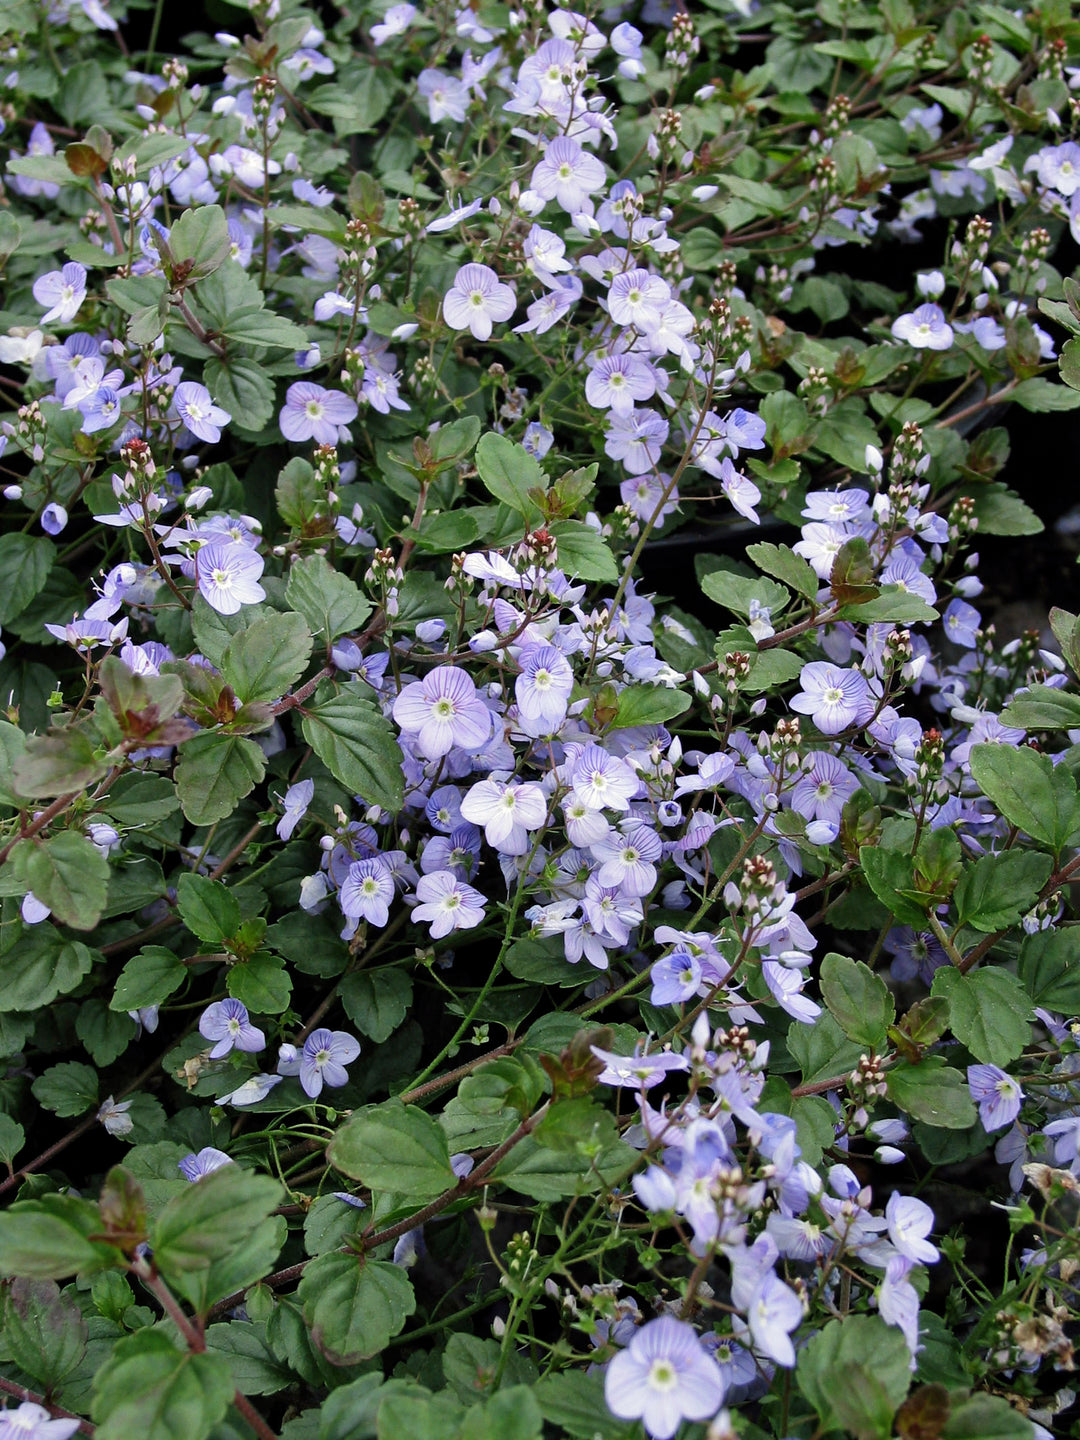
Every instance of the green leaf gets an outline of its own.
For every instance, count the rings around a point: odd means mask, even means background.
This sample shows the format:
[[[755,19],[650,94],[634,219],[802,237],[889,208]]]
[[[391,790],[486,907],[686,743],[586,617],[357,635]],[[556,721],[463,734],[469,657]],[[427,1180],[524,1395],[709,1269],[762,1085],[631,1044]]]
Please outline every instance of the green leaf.
[[[194,280],[209,274],[230,259],[231,241],[226,214],[218,204],[203,204],[183,210],[169,231],[168,247],[176,261],[184,263],[187,275]]]
[[[1052,607],[1050,611],[1050,622],[1054,635],[1058,642],[1063,656],[1075,674],[1080,670],[1080,617],[1059,607]]]
[[[917,902],[910,893],[914,891],[914,869],[911,857],[879,846],[866,845],[860,848],[860,859],[867,881],[874,893],[899,922],[921,929],[926,925],[926,905]]]
[[[180,746],[181,759],[174,771],[178,794],[185,817],[194,825],[210,825],[231,815],[238,804],[261,780],[266,766],[266,755],[254,741],[245,736],[208,732],[197,735]]]
[[[1080,726],[1080,697],[1068,692],[1043,685],[1035,685],[1021,694],[1015,695],[1006,708],[1001,712],[1000,719],[1003,724],[1029,730],[1046,730],[1071,729]]]
[[[266,369],[251,358],[230,357],[226,360],[214,358],[207,361],[204,367],[203,379],[214,401],[229,413],[237,427],[250,432],[262,432],[274,414],[274,384]]]
[[[3,1341],[11,1357],[19,1367],[50,1392],[80,1364],[86,1351],[88,1333],[86,1323],[78,1306],[70,1296],[62,1295],[54,1281],[17,1278],[8,1289],[3,1307]]]
[[[546,1375],[538,1382],[533,1391],[544,1418],[560,1432],[580,1440],[627,1440],[640,1433],[635,1422],[618,1421],[609,1413],[604,1400],[604,1383],[602,1373],[589,1374],[582,1370],[567,1370]]]
[[[459,1434],[461,1440],[540,1440],[544,1418],[530,1385],[520,1384],[504,1387],[481,1404],[472,1406],[467,1412]]]
[[[765,542],[761,542],[746,547],[746,556],[759,567],[807,599],[815,601],[820,584],[818,577],[808,562],[788,547]]]
[[[404,796],[401,752],[390,723],[370,700],[370,688],[358,681],[342,684],[331,698],[303,712],[302,727],[303,737],[331,772],[351,793],[394,813],[400,810]]]
[[[951,1031],[979,1061],[1003,1067],[1018,1057],[1030,1039],[1030,1022],[1031,1005],[1019,980],[1008,971],[998,968],[979,968],[964,976],[953,967],[943,967],[935,973],[931,995],[944,997],[949,1001]]]
[[[51,1004],[58,995],[70,993],[92,969],[94,953],[80,942],[66,941],[52,925],[39,925],[23,931],[12,948],[0,957],[0,1012],[35,1011]]]
[[[285,593],[287,603],[307,621],[313,636],[327,644],[343,634],[357,631],[372,612],[372,604],[348,577],[335,570],[323,556],[313,555],[295,563],[290,569]]]
[[[1051,857],[1028,851],[1007,851],[997,855],[986,855],[965,870],[952,898],[957,908],[958,922],[987,933],[1009,928],[1033,907],[1052,867]]]
[[[312,637],[304,617],[292,612],[267,614],[255,620],[231,639],[222,657],[220,668],[226,680],[242,703],[263,703],[277,700],[286,693],[305,671],[311,653]]]
[[[380,67],[366,65],[349,73],[348,83],[334,83],[319,85],[308,98],[311,102],[311,108],[332,118],[336,135],[341,136],[366,133],[375,129],[389,108],[395,92],[393,81],[385,75]]]
[[[928,1056],[915,1065],[902,1060],[888,1072],[888,1094],[897,1106],[913,1118],[942,1129],[966,1129],[975,1124],[977,1114],[964,1079],[956,1069],[950,1068],[941,1056]]]
[[[0,1161],[10,1167],[15,1157],[24,1149],[26,1138],[24,1128],[10,1116],[0,1111]]]
[[[1018,969],[1019,977],[1034,1005],[1052,1012],[1069,1016],[1080,1012],[1080,951],[1077,946],[1077,933],[1074,927],[1060,930],[1041,932],[1025,937],[1021,946]]]
[[[243,630],[262,610],[258,607],[244,607],[233,615],[223,615],[211,607],[200,593],[195,594],[191,616],[191,622],[194,639],[200,651],[213,665],[218,666],[233,636]]]
[[[275,500],[279,514],[286,525],[295,530],[300,530],[316,516],[322,503],[322,488],[316,477],[313,465],[301,456],[295,456],[280,470],[275,488]]]
[[[1035,1432],[1031,1421],[1012,1407],[1003,1398],[977,1391],[963,1399],[953,1399],[949,1416],[941,1433],[941,1440],[1031,1440]]]
[[[570,577],[592,583],[617,583],[620,577],[619,567],[608,543],[589,524],[574,520],[560,520],[549,525],[549,531],[556,541],[558,566]]]
[[[390,1101],[383,1104],[367,1106],[355,1112],[335,1134],[327,1152],[329,1162],[343,1173],[376,1191],[402,1197],[406,1201],[423,1203],[454,1187],[457,1181],[452,1169],[445,1135],[434,1118],[417,1107]]]
[[[337,1195],[332,1193],[322,1195],[315,1200],[304,1219],[304,1245],[308,1255],[313,1256],[341,1249],[348,1238],[355,1236],[366,1222],[366,1216],[357,1208],[345,1202]]]
[[[173,785],[163,776],[133,772],[118,778],[101,804],[104,813],[124,827],[154,824],[170,815],[180,807]]]
[[[4,211],[0,219],[0,260],[5,261],[18,249],[22,236],[22,232],[14,216],[8,211]]]
[[[55,547],[47,537],[32,536],[19,531],[12,531],[0,537],[0,626],[13,620],[26,609],[44,587],[56,555]]]
[[[841,618],[867,624],[872,623],[889,622],[906,625],[917,623],[929,623],[939,618],[939,612],[922,599],[899,586],[883,585],[879,595],[864,602],[842,606]]]
[[[124,967],[117,979],[110,1006],[113,1011],[125,1012],[163,1003],[184,984],[188,974],[187,968],[170,949],[160,946],[144,946]]]
[[[747,695],[772,692],[798,677],[805,662],[804,658],[794,652],[781,648],[771,648],[757,653],[750,651],[751,665],[749,675],[739,683],[739,690]]]
[[[480,435],[481,422],[475,415],[465,415],[434,430],[426,439],[433,458],[442,464],[460,461],[467,457],[474,448]]]
[[[821,964],[820,979],[822,995],[828,1008],[848,1038],[867,1048],[880,1052],[886,1042],[888,1025],[892,1023],[895,1013],[894,1001],[883,981],[864,964],[835,953],[828,953]]]
[[[334,1365],[353,1365],[382,1351],[393,1337],[401,1331],[407,1318],[416,1310],[416,1299],[406,1270],[392,1264],[339,1253],[328,1253],[310,1261],[296,1291],[314,1342]]]
[[[113,1063],[125,1050],[136,1034],[135,1022],[126,1014],[120,1014],[110,1010],[104,1001],[95,997],[83,1000],[80,1005],[75,1026],[78,1038],[99,1070]]]
[[[1033,377],[1023,381],[1009,392],[1008,399],[1030,412],[1045,413],[1068,411],[1080,408],[1080,392],[1071,388],[1066,388],[1042,377]]]
[[[297,350],[306,348],[308,341],[307,331],[267,308],[243,307],[226,316],[219,333],[224,337],[242,344]]]
[[[407,1015],[413,992],[412,980],[403,970],[394,968],[360,972],[344,977],[339,989],[340,999],[346,1014],[360,1032],[378,1044],[383,1043],[401,1024]]]
[[[13,787],[15,764],[25,752],[26,737],[20,728],[4,720],[0,720],[0,804],[17,806],[18,798]]]
[[[481,437],[476,449],[475,462],[481,479],[490,494],[522,515],[530,528],[540,524],[544,518],[541,509],[529,495],[530,490],[538,488],[547,491],[547,480],[537,460],[522,446],[499,434],[489,432]],[[559,567],[569,570],[559,555]]]
[[[270,1176],[257,1174],[234,1164],[220,1169],[189,1186],[168,1203],[155,1222],[151,1243],[156,1266],[166,1275],[206,1269],[214,1262],[224,1259],[250,1235],[282,1200],[284,1193],[282,1185]]]
[[[505,965],[509,973],[516,978],[539,984],[554,984],[572,989],[589,981],[589,976],[581,974],[581,968],[566,959],[562,937],[558,935],[546,937],[527,935],[511,944],[505,956]]]
[[[282,959],[266,952],[261,952],[242,962],[232,965],[228,971],[226,986],[229,995],[244,1004],[249,1011],[258,1014],[281,1014],[287,1009],[292,992],[292,982]]]
[[[1080,391],[1080,338],[1074,338],[1066,342],[1062,349],[1059,365],[1061,377],[1071,388]],[[1067,319],[1057,316],[1073,330],[1077,330],[1077,322],[1067,306],[1057,303],[1054,309],[1064,312]],[[1055,302],[1039,301],[1041,309]]]
[[[87,789],[107,772],[107,766],[96,758],[93,746],[86,734],[79,730],[69,729],[64,731],[27,737],[25,750],[15,763],[13,775],[13,787],[17,795],[34,798],[58,796]]]
[[[91,930],[98,924],[105,906],[109,876],[109,862],[88,838],[73,831],[64,831],[44,842],[25,842],[19,848],[16,861],[29,889],[46,905],[60,922],[78,930]]]
[[[533,1132],[538,1144],[545,1148],[567,1154],[579,1154],[587,1159],[601,1155],[615,1143],[618,1136],[612,1114],[589,1095],[556,1099],[541,1122]]]
[[[244,1290],[262,1280],[274,1269],[288,1233],[287,1221],[281,1216],[272,1216],[258,1224],[227,1255],[204,1268],[174,1273],[171,1278],[174,1289],[199,1313],[205,1315],[213,1304],[226,1296]]]
[[[619,692],[615,718],[610,723],[609,729],[618,729],[663,723],[683,713],[692,704],[692,697],[684,691],[661,685],[632,685]]]
[[[841,1320],[830,1321],[800,1352],[796,1371],[797,1386],[821,1418],[824,1430],[844,1429],[862,1440],[883,1440],[892,1433],[892,1419],[910,1387],[909,1354],[901,1332],[874,1315],[850,1315]]]
[[[635,1153],[621,1139],[593,1160],[577,1151],[558,1151],[542,1145],[530,1134],[517,1144],[496,1169],[494,1179],[539,1202],[556,1202],[569,1196],[587,1193],[625,1179],[635,1162]]]
[[[982,791],[997,807],[1009,822],[1057,854],[1080,829],[1080,801],[1075,780],[1066,766],[1053,764],[1050,757],[1023,746],[1016,747],[1000,744],[981,744],[972,748],[970,759],[971,773]]]
[[[212,1354],[226,1356],[234,1385],[243,1395],[259,1395],[276,1393],[288,1387],[294,1380],[290,1370],[278,1362],[266,1343],[262,1326],[235,1320],[225,1324],[210,1325],[205,1334],[208,1349]]]
[[[119,1252],[108,1244],[92,1241],[89,1237],[100,1234],[102,1223],[98,1206],[70,1195],[52,1194],[39,1200],[17,1202],[0,1214],[0,1275],[40,1279],[60,1279],[79,1273],[89,1273],[122,1261]]]
[[[704,574],[701,579],[701,587],[704,593],[716,603],[744,618],[749,617],[751,601],[755,600],[775,613],[783,609],[790,601],[790,591],[766,577],[742,574],[722,563]]]
[[[489,1062],[462,1081],[457,1094],[451,1098],[439,1118],[451,1150],[471,1149],[502,1143],[524,1116],[532,1112],[544,1093],[545,1077],[537,1062],[519,1052],[518,1056]]]
[[[429,554],[444,554],[467,549],[474,544],[480,533],[480,526],[476,512],[467,509],[443,512],[424,517],[419,530],[414,532],[418,551]]]
[[[162,277],[146,276],[133,276],[106,281],[106,289],[109,299],[125,313],[131,316],[150,308],[157,309],[168,293],[168,284]]]
[[[984,484],[974,497],[975,503],[972,515],[978,522],[979,535],[1028,536],[1044,532],[1045,527],[1042,521],[1034,511],[1016,495],[1001,484]]]
[[[198,1353],[178,1349],[162,1330],[144,1328],[117,1341],[111,1354],[94,1378],[93,1414],[98,1440],[182,1440],[205,1440],[225,1416],[235,1391],[230,1366],[223,1356],[209,1352]]]
[[[812,1026],[795,1021],[788,1030],[787,1042],[790,1053],[800,1066],[804,1083],[808,1083],[850,1072],[857,1064],[863,1048],[845,1036],[840,1026],[829,1013],[820,1015]]]
[[[242,917],[239,903],[224,883],[185,871],[180,877],[177,886],[178,908],[181,919],[198,939],[212,945],[221,945],[235,934],[240,925]]]

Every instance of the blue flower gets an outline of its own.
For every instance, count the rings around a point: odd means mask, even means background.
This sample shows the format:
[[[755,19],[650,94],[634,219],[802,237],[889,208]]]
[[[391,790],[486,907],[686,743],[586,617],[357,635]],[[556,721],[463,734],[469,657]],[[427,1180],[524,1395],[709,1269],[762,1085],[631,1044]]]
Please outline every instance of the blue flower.
[[[262,1050],[266,1044],[264,1033],[250,1023],[246,1007],[237,999],[229,998],[211,1004],[200,1018],[199,1029],[204,1038],[216,1042],[210,1052],[210,1059],[219,1059],[230,1053],[233,1048],[252,1053]]]
[[[610,1411],[621,1420],[641,1419],[647,1434],[655,1440],[670,1440],[684,1420],[711,1420],[724,1399],[725,1385],[715,1360],[707,1353],[692,1326],[667,1314],[649,1322],[635,1333],[626,1349],[615,1355],[605,1373],[605,1399]]]
[[[304,1044],[300,1065],[300,1082],[307,1095],[315,1099],[321,1092],[324,1085],[338,1089],[349,1081],[345,1067],[358,1057],[361,1048],[358,1041],[348,1033],[319,1028],[310,1034]]]
[[[221,438],[221,426],[228,424],[232,417],[224,410],[214,404],[208,390],[201,384],[186,381],[178,385],[173,397],[173,411],[191,433],[198,439],[206,443],[217,443]]]

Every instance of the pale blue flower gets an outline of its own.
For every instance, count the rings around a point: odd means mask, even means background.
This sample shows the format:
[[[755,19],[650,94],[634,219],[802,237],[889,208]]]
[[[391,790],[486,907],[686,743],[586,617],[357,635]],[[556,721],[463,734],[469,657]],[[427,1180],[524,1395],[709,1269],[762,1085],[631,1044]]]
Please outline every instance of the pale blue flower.
[[[440,939],[454,930],[475,928],[484,919],[484,896],[449,870],[424,874],[417,883],[416,894],[420,903],[412,911],[412,921],[429,924],[431,939]]]
[[[381,857],[371,857],[359,860],[351,864],[340,891],[340,902],[343,914],[353,920],[362,919],[377,927],[386,926],[389,916],[389,906],[394,897],[394,885],[389,867]]]
[[[516,306],[515,292],[510,285],[500,282],[494,270],[484,264],[470,263],[458,268],[452,287],[443,298],[443,319],[454,330],[468,329],[475,339],[485,341],[490,338],[494,323],[510,320]]]
[[[246,1007],[239,1001],[231,997],[221,1001],[212,1003],[204,1012],[199,1021],[199,1030],[204,1038],[216,1042],[210,1053],[210,1059],[219,1059],[230,1053],[233,1048],[252,1053],[259,1051],[265,1047],[265,1034],[250,1023]]]
[[[300,1064],[300,1082],[308,1097],[317,1098],[325,1085],[335,1089],[344,1086],[348,1081],[346,1066],[358,1057],[361,1048],[359,1042],[348,1033],[320,1028],[314,1031],[305,1041]]]
[[[258,582],[264,570],[264,561],[258,553],[242,542],[227,540],[214,540],[202,547],[196,554],[196,566],[199,591],[210,606],[220,614],[235,614],[246,604],[257,604],[266,598],[265,591]]]
[[[288,841],[298,825],[303,820],[314,794],[314,780],[306,779],[289,787],[283,799],[284,813],[277,825],[276,832],[279,839]]]
[[[980,1120],[985,1130],[989,1132],[1011,1124],[1018,1117],[1024,1094],[1019,1084],[1003,1070],[993,1064],[976,1064],[967,1067],[968,1086],[973,1100],[978,1104]]]
[[[749,1304],[747,1315],[750,1331],[758,1351],[782,1366],[789,1368],[795,1366],[795,1351],[790,1337],[803,1320],[802,1304],[795,1292],[769,1270],[759,1282]]]
[[[57,320],[63,323],[70,322],[76,315],[86,297],[87,272],[84,266],[76,262],[68,262],[59,270],[51,271],[39,277],[33,284],[33,294],[38,303],[48,307],[41,320],[42,325]]]
[[[177,1163],[180,1171],[189,1182],[194,1182],[233,1162],[227,1154],[211,1146],[202,1148],[198,1153],[190,1153]]]
[[[865,677],[857,669],[843,669],[827,662],[811,662],[803,667],[800,676],[801,691],[790,700],[791,709],[810,716],[818,729],[825,735],[837,735],[854,724],[867,722],[873,713],[874,706],[870,697]]]
[[[41,527],[48,535],[58,535],[63,531],[68,522],[68,512],[64,506],[55,501],[45,506],[41,516]]]
[[[934,1213],[930,1207],[915,1197],[902,1195],[894,1190],[886,1207],[886,1215],[889,1237],[898,1252],[915,1263],[934,1264],[939,1258],[939,1250],[925,1238],[934,1227]]]
[[[605,1373],[605,1400],[610,1411],[620,1420],[641,1420],[647,1434],[655,1440],[670,1440],[684,1420],[702,1421],[712,1418],[724,1399],[725,1386],[715,1361],[709,1356],[691,1325],[665,1314],[637,1330],[626,1349],[614,1355]]]
[[[195,382],[186,381],[178,385],[173,397],[172,410],[194,436],[205,443],[217,443],[221,438],[221,427],[229,423],[232,417],[223,409],[213,403],[210,393],[204,386]]]

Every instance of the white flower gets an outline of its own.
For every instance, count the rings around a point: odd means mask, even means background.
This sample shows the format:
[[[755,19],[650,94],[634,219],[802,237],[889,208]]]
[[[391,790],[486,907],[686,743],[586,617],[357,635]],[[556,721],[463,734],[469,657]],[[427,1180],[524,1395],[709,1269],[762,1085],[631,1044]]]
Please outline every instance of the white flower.
[[[116,1103],[111,1094],[98,1109],[97,1118],[104,1126],[109,1133],[115,1136],[124,1136],[132,1132],[134,1123],[128,1112],[133,1101],[129,1100]]]

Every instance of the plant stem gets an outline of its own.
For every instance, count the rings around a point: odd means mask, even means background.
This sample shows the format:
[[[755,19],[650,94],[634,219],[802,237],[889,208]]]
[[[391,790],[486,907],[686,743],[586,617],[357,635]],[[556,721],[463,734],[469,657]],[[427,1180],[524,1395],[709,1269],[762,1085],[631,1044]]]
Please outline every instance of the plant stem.
[[[164,6],[164,0],[156,0],[155,10],[152,21],[148,44],[144,59],[144,69],[148,71],[154,58]]]
[[[144,1286],[157,1300],[177,1328],[189,1349],[194,1354],[205,1353],[207,1348],[202,1329],[187,1317],[164,1281],[154,1270],[151,1262],[145,1259],[138,1259],[132,1263],[132,1269]],[[236,1389],[231,1403],[244,1418],[261,1440],[279,1440],[274,1431],[240,1391]]]
[[[506,1155],[540,1123],[549,1109],[550,1102],[546,1102],[541,1108],[525,1119],[505,1141],[497,1147],[467,1175],[428,1204],[401,1221],[380,1231],[363,1235],[360,1242],[363,1254],[390,1242],[438,1215],[456,1201],[466,1197],[484,1185],[490,1175]],[[309,1261],[304,1260],[264,1278],[260,1283],[274,1289],[300,1278]],[[245,1291],[239,1291],[216,1303],[209,1312],[209,1320],[225,1313],[243,1301]]]
[[[72,1412],[54,1404],[45,1398],[26,1388],[0,1377],[0,1392],[10,1395],[24,1402],[34,1403],[43,1407],[56,1419],[79,1419],[79,1432],[91,1436],[95,1435],[95,1427],[88,1421],[83,1419]]]
[[[4,862],[15,845],[23,840],[33,838],[66,808],[81,792],[71,792],[57,798],[28,825],[22,828],[17,835],[0,850],[0,865]]]

